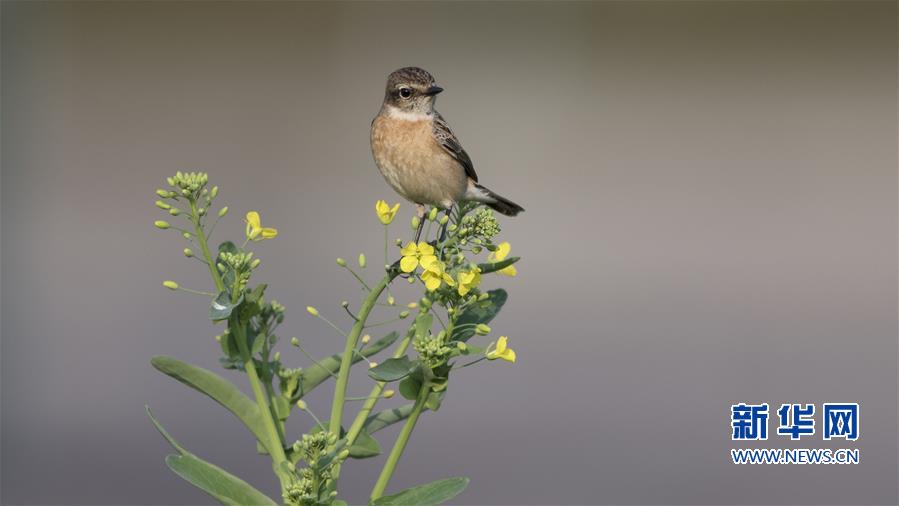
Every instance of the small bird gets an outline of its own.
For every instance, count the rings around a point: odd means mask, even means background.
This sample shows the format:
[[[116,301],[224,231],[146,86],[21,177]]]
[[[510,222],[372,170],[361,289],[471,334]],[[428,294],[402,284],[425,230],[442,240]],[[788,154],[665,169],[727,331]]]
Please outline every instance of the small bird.
[[[382,175],[390,186],[404,198],[416,204],[419,218],[424,216],[425,205],[435,206],[448,212],[455,203],[466,201],[480,202],[507,216],[514,216],[525,209],[480,184],[472,162],[445,120],[434,108],[436,95],[443,91],[429,72],[417,67],[405,67],[391,73],[388,77],[383,104],[371,127],[371,146],[374,159]],[[420,220],[415,242],[420,238],[424,220]]]

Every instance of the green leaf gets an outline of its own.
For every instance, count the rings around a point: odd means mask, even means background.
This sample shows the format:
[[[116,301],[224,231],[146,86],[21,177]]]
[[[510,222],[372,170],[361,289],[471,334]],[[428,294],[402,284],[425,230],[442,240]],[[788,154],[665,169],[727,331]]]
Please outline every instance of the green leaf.
[[[470,481],[467,477],[457,477],[439,480],[407,489],[394,495],[382,497],[373,501],[372,506],[430,506],[440,504],[453,498],[464,490]]]
[[[521,259],[518,257],[511,257],[498,262],[493,262],[477,264],[482,274],[490,273],[501,270],[507,267],[512,265]]]
[[[372,434],[394,424],[402,421],[410,416],[414,406],[411,402],[401,407],[385,409],[373,415],[369,416],[363,426],[365,431]]]
[[[264,333],[259,333],[254,338],[251,346],[251,350],[250,354],[255,355],[261,352],[264,344],[267,337]]]
[[[245,506],[250,505],[275,505],[276,503],[241,479],[219,467],[205,461],[191,454],[184,455],[170,455],[166,457],[166,464],[174,472],[187,481],[208,494],[225,505]]]
[[[439,410],[446,393],[447,391],[443,390],[439,392],[430,392],[426,400],[425,405],[429,410],[435,411]]]
[[[390,382],[399,380],[411,374],[419,365],[417,361],[410,361],[407,355],[399,358],[390,358],[375,367],[368,370],[368,375],[377,381],[384,382]]]
[[[152,413],[148,405],[145,405],[145,408],[148,415],[155,427],[171,446],[182,454],[190,453],[178,443],[162,426]]]
[[[174,358],[165,356],[155,356],[150,363],[159,371],[205,394],[236,415],[253,433],[256,437],[269,451],[263,419],[256,404],[236,388],[233,384],[214,373],[205,369],[182,362]]]
[[[373,457],[378,455],[382,452],[379,442],[372,436],[363,430],[358,435],[354,443],[348,448],[349,452],[349,456],[357,459],[361,459]]]
[[[409,400],[416,400],[421,387],[422,378],[417,374],[412,374],[402,380],[399,385],[400,394],[405,398]]]
[[[210,319],[213,321],[220,321],[228,319],[235,308],[241,304],[243,300],[242,294],[236,303],[232,303],[230,295],[227,291],[222,291],[211,304],[210,309]]]
[[[226,505],[276,505],[272,500],[241,479],[216,466],[197,457],[180,445],[162,426],[146,406],[147,413],[155,427],[162,435],[180,454],[166,456],[166,463],[170,469],[184,479]]]
[[[219,244],[218,253],[226,252],[234,254],[238,253],[238,249],[235,244],[231,241],[225,241]]]
[[[297,398],[304,395],[329,378],[332,374],[336,374],[339,370],[342,354],[335,354],[331,356],[320,360],[304,371]],[[376,354],[392,344],[399,337],[398,333],[394,331],[379,340],[360,350],[360,354],[366,358]],[[363,359],[358,354],[354,354],[353,363],[357,363]]]
[[[466,341],[475,334],[475,326],[480,323],[487,324],[497,315],[507,300],[508,295],[506,291],[502,289],[495,289],[488,292],[490,296],[487,300],[473,304],[464,310],[457,318],[454,331],[451,340]]]
[[[424,338],[428,336],[433,323],[433,315],[430,313],[419,313],[415,321],[415,335],[420,338]]]

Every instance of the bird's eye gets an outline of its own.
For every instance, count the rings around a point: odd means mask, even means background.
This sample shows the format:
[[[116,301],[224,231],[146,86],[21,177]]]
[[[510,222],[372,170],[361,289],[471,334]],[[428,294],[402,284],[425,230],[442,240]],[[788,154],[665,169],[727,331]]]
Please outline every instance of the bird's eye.
[[[403,87],[399,89],[399,95],[403,98],[404,98],[408,99],[412,94],[412,89],[407,87]]]

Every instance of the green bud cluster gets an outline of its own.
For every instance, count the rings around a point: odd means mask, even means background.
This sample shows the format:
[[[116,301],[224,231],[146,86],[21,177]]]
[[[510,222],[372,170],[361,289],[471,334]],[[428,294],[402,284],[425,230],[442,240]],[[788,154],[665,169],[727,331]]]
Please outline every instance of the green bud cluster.
[[[468,229],[472,237],[476,239],[479,238],[489,240],[499,234],[501,230],[499,225],[492,210],[483,206],[473,214],[465,216],[462,221],[463,227]]]
[[[223,251],[219,254],[219,261],[216,267],[223,273],[230,269],[234,272],[241,289],[245,287],[250,278],[252,272],[259,264],[259,259],[253,259],[253,252],[240,252],[234,253]]]
[[[313,470],[309,468],[303,468],[298,473],[298,479],[292,482],[285,490],[283,497],[286,504],[293,506],[303,506],[311,504],[316,504],[318,499],[315,495],[315,478]]]
[[[168,184],[178,190],[177,194],[181,196],[197,199],[202,195],[208,180],[208,174],[201,172],[193,172],[183,173],[179,170],[174,176],[167,178]]]
[[[447,362],[451,357],[454,349],[446,345],[445,340],[445,333],[437,336],[430,335],[423,337],[416,337],[413,341],[413,347],[418,353],[423,362],[431,369],[435,368]]]

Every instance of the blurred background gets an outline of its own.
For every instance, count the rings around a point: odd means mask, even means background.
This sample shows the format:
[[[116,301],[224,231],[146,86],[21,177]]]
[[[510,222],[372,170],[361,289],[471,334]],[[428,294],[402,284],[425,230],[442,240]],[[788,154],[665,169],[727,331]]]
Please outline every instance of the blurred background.
[[[335,351],[342,340],[302,310],[311,304],[342,324],[340,300],[358,303],[356,283],[334,264],[335,257],[381,259],[382,231],[372,209],[376,199],[398,202],[371,160],[368,135],[389,71],[409,64],[427,68],[446,90],[436,102],[473,159],[482,182],[528,209],[516,219],[502,218],[503,236],[521,259],[518,278],[491,278],[484,284],[509,289],[509,303],[492,326],[518,351],[518,364],[489,362],[456,375],[441,412],[425,414],[391,485],[393,490],[457,474],[473,477],[457,504],[897,504],[897,4],[893,2],[733,2],[407,3],[3,1],[2,10],[2,502],[6,504],[207,504],[212,500],[167,470],[162,459],[171,450],[146,419],[145,403],[186,447],[274,495],[277,488],[267,457],[259,456],[242,425],[213,402],[150,368],[150,357],[164,353],[217,371],[219,351],[204,299],[167,291],[159,283],[169,278],[196,289],[211,288],[204,266],[182,258],[180,236],[155,229],[154,189],[176,170],[207,170],[232,214],[216,229],[216,240],[243,237],[242,214],[253,208],[282,235],[257,247],[263,262],[255,278],[289,309],[281,337],[299,336],[316,356]],[[861,439],[853,444],[812,438],[740,445],[730,441],[730,405],[737,402],[814,403],[861,402]],[[730,460],[732,447],[850,447],[862,450],[858,466],[736,466]],[[352,503],[364,502],[384,456],[346,466],[341,490]],[[413,206],[404,203],[390,236],[408,238]],[[331,383],[307,399],[313,411],[328,413]],[[281,345],[286,363],[308,365],[299,351]],[[295,414],[290,429],[298,434],[313,422]],[[363,373],[350,386],[356,396],[369,391]],[[380,434],[384,448],[392,444],[396,428]],[[222,372],[245,388],[243,376]]]

